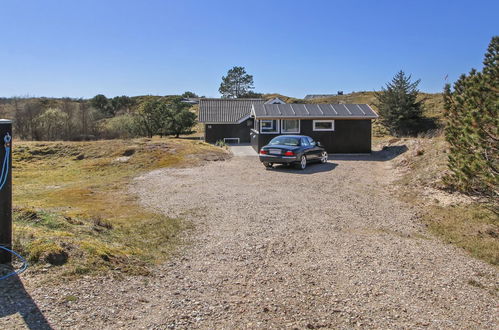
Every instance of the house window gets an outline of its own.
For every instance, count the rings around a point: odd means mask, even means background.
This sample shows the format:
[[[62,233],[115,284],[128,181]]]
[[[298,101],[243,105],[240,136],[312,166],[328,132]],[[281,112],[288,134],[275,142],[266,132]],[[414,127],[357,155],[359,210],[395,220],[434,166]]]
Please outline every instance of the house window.
[[[277,120],[261,120],[260,123],[260,132],[263,134],[270,134],[279,133],[279,121]]]
[[[334,120],[314,120],[313,123],[313,130],[316,131],[334,131]]]
[[[282,120],[281,123],[281,133],[300,133],[300,120]]]

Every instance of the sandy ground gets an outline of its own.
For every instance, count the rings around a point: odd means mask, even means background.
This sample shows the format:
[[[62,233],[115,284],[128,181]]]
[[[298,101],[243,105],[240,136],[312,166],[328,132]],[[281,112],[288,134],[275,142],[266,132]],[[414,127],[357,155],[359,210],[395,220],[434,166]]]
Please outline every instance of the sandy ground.
[[[0,305],[0,326],[19,327],[27,323],[32,328],[149,328],[153,329],[178,328],[230,329],[237,328],[456,328],[497,328],[499,321],[497,288],[499,277],[497,269],[470,257],[466,253],[431,236],[419,220],[415,210],[395,199],[391,191],[392,172],[389,161],[378,154],[373,156],[337,157],[325,164],[310,165],[305,171],[281,168],[266,171],[256,157],[234,157],[231,161],[210,163],[202,167],[154,171],[137,179],[133,190],[140,195],[144,206],[157,209],[171,216],[182,216],[195,226],[185,234],[185,244],[177,256],[164,265],[159,265],[151,277],[133,277],[118,281],[110,278],[88,278],[54,287],[31,286],[29,281],[24,281],[25,289],[15,280],[3,291],[3,304],[13,303],[7,307]],[[78,297],[76,301],[68,301],[67,295]]]

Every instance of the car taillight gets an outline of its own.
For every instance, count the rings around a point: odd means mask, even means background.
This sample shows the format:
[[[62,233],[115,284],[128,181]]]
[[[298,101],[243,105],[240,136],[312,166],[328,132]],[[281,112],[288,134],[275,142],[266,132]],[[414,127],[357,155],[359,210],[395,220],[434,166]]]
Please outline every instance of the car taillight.
[[[263,149],[261,149],[260,152],[260,154],[268,154],[268,151]]]
[[[295,155],[293,151],[287,151],[283,154],[286,156],[294,156]]]

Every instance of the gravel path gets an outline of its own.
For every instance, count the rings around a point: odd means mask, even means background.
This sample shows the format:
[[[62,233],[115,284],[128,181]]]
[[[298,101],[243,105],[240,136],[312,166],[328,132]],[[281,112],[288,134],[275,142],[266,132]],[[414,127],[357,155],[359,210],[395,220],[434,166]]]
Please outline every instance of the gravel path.
[[[229,161],[212,163],[196,168],[159,170],[138,178],[134,187],[146,206],[158,209],[171,216],[184,216],[195,225],[186,238],[189,242],[180,255],[164,265],[159,266],[154,277],[134,277],[120,281],[109,279],[84,279],[55,288],[26,287],[44,315],[55,328],[206,328],[210,329],[259,328],[348,328],[356,326],[371,328],[495,328],[499,323],[497,286],[499,278],[497,269],[470,257],[460,250],[431,237],[410,207],[396,200],[389,191],[391,174],[389,163],[373,159],[367,160],[336,159],[322,165],[310,165],[306,171],[285,169],[265,170],[256,157],[236,157]],[[0,327],[5,320],[15,325],[16,314],[2,317],[0,308]],[[68,295],[78,296],[78,300],[73,302],[63,299]]]

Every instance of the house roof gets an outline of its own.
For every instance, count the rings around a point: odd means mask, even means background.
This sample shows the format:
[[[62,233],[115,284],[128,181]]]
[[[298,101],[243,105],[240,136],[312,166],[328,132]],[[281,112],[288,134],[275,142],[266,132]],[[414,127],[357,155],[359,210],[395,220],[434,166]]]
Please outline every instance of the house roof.
[[[243,121],[250,116],[253,104],[258,105],[262,104],[266,101],[262,99],[231,99],[209,98],[200,98],[199,121],[205,123],[237,124]]]
[[[369,105],[365,104],[255,104],[252,113],[256,118],[311,118],[352,119],[376,119],[378,116]]]

